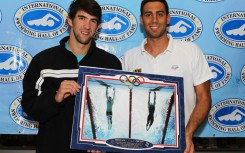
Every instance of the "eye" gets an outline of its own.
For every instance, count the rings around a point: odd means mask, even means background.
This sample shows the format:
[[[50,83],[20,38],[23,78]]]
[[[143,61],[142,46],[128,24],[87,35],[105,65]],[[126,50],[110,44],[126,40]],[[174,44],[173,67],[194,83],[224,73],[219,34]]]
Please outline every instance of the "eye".
[[[151,16],[151,13],[145,13],[144,15],[147,17]]]
[[[91,20],[92,23],[97,24],[99,22],[95,19]]]
[[[158,13],[158,16],[162,17],[163,15],[164,17],[164,13]]]

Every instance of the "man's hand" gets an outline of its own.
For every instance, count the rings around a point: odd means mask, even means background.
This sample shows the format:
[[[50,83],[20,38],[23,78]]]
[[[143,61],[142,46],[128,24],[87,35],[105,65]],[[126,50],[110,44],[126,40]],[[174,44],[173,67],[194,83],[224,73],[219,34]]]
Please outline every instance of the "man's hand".
[[[55,99],[57,103],[59,103],[63,101],[65,99],[71,95],[76,95],[77,92],[79,92],[80,88],[79,84],[73,80],[66,80],[62,81],[58,90],[55,96]]]
[[[197,97],[197,103],[194,109],[191,114],[190,118],[186,127],[186,148],[184,153],[195,153],[193,141],[192,139],[195,132],[198,127],[202,124],[204,120],[207,116],[211,106],[211,100],[210,85],[210,81],[207,81],[203,83],[196,86],[195,85],[195,89]]]
[[[192,136],[190,136],[186,135],[186,148],[184,152],[185,153],[194,153],[195,152],[194,145],[192,140]]]

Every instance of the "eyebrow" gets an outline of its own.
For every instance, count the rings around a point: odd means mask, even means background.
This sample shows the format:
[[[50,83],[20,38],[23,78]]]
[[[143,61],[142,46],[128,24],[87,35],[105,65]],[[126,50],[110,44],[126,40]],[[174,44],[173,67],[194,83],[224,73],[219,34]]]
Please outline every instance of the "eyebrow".
[[[83,15],[76,15],[79,17],[86,17]]]
[[[142,14],[144,15],[144,14],[156,12],[157,13],[166,13],[166,11],[165,11],[159,10],[161,11],[146,11]]]
[[[95,18],[91,18],[90,20],[94,20],[98,21],[98,18],[94,17]],[[89,18],[83,15],[78,15],[78,17],[80,17]]]

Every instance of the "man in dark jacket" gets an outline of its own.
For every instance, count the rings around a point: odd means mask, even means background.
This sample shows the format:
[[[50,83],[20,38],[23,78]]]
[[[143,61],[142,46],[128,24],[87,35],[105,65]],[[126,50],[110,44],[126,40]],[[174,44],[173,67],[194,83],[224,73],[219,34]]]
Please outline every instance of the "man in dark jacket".
[[[97,29],[101,19],[101,8],[95,0],[73,0],[69,9],[68,20],[67,20],[70,27],[70,36],[64,38],[60,41],[60,45],[47,49],[37,54],[32,60],[25,75],[23,82],[23,89],[22,102],[21,102],[24,112],[39,122],[39,129],[37,139],[37,144],[36,149],[37,153],[61,153],[88,152],[86,151],[70,150],[70,144],[73,118],[75,98],[76,93],[80,90],[80,85],[76,82],[78,74],[78,65],[121,70],[121,65],[117,57],[101,49],[97,48],[93,36]]]

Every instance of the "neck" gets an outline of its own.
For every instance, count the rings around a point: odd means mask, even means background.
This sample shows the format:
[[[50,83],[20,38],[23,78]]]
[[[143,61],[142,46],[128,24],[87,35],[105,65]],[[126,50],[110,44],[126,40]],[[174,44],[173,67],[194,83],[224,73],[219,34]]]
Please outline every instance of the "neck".
[[[169,39],[167,36],[166,34],[166,36],[158,38],[149,38],[148,36],[147,41],[147,42],[144,46],[145,50],[154,57],[156,57],[160,54],[164,52],[167,48],[168,47]]]
[[[68,46],[71,51],[74,55],[86,55],[91,45],[91,41],[87,44],[82,44],[77,41],[72,40],[71,36],[70,38],[67,43],[68,43]]]

